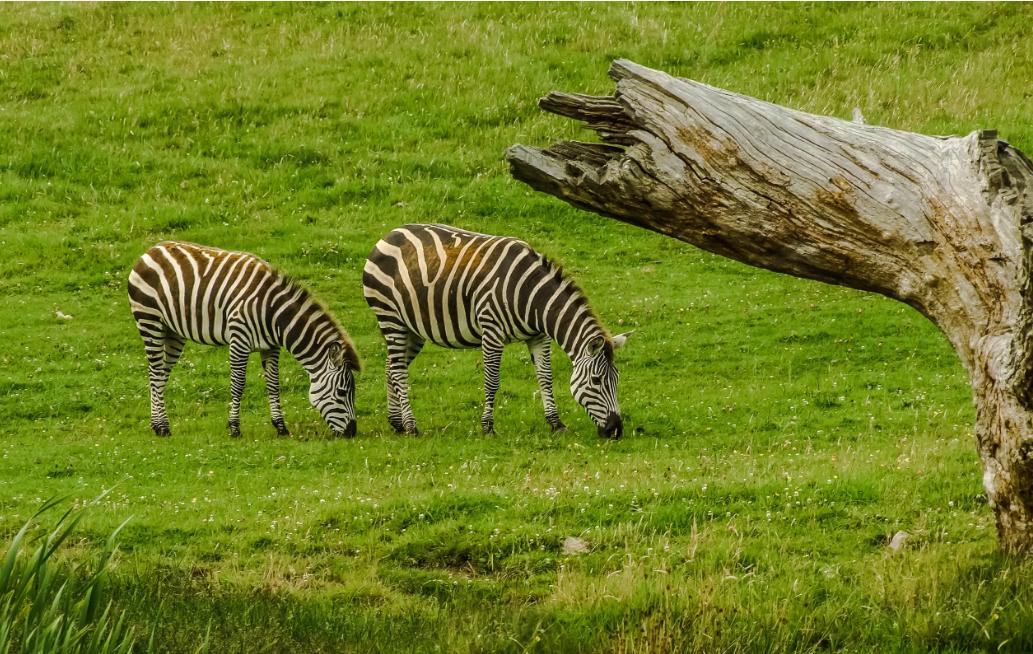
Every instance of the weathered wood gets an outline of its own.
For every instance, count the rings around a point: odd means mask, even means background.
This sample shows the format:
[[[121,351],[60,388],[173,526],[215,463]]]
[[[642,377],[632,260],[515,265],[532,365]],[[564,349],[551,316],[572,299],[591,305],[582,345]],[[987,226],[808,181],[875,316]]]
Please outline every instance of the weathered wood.
[[[512,174],[532,187],[557,196],[579,207],[650,229],[749,264],[789,274],[881,293],[915,307],[941,328],[969,372],[977,414],[976,439],[984,467],[983,484],[995,513],[1002,548],[1014,552],[1033,552],[1033,163],[989,129],[962,137],[934,137],[800,112],[619,60],[610,67],[617,91],[610,98],[552,92],[539,103],[545,110],[585,121],[605,143],[564,142],[543,150],[516,145],[507,152]]]

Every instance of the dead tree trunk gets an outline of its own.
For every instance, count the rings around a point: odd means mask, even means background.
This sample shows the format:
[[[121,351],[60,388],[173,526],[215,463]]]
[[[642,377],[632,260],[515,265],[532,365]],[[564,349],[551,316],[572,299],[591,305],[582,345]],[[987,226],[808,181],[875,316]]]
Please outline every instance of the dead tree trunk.
[[[759,267],[883,294],[914,306],[945,333],[969,372],[977,412],[976,439],[984,468],[983,485],[996,516],[1001,547],[1008,552],[1033,552],[1033,229],[1033,163],[990,130],[949,138],[932,137],[803,113],[618,60],[609,71],[617,86],[614,96],[600,97],[553,92],[539,102],[544,110],[585,121],[604,143],[561,142],[545,150],[516,145],[507,152],[513,176],[537,189],[557,196],[578,207],[681,239],[700,248]]]

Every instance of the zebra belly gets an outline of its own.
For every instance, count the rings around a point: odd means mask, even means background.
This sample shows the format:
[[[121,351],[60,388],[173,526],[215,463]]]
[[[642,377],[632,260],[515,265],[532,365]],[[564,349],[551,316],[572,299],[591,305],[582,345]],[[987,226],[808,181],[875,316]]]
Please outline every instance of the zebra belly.
[[[482,331],[477,321],[470,316],[465,314],[454,316],[445,311],[439,305],[437,313],[432,311],[430,315],[421,315],[421,319],[414,320],[402,311],[396,309],[398,317],[404,322],[409,329],[425,340],[440,346],[455,349],[477,348],[481,346]]]
[[[224,323],[221,329],[215,329],[212,325],[200,326],[189,323],[176,325],[166,316],[165,323],[166,329],[179,337],[189,341],[201,344],[219,346],[223,346],[229,343],[229,335]]]
[[[437,320],[425,320],[413,321],[396,307],[396,316],[412,331],[425,340],[450,349],[458,349],[481,348],[483,336],[486,329],[477,316],[463,314],[457,319],[450,322],[445,321],[451,316],[437,316]],[[515,333],[510,329],[501,328],[502,321],[492,317],[482,309],[476,315],[483,316],[491,322],[495,335],[504,343],[525,342],[538,334],[526,333],[519,330]]]
[[[134,302],[133,306],[134,312],[152,319],[157,318],[165,331],[182,339],[202,344],[219,346],[229,344],[229,321],[224,318],[225,312],[221,313],[217,316],[211,315],[206,311],[187,306],[174,311],[164,302],[157,302],[155,307],[146,307]]]

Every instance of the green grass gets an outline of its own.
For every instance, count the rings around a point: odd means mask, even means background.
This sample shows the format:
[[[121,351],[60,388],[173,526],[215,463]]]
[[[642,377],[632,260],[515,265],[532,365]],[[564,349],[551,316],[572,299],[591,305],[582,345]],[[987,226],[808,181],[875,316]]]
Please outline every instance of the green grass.
[[[0,6],[0,435],[0,532],[13,535],[47,496],[106,497],[83,519],[77,553],[90,561],[127,517],[110,580],[120,609],[163,651],[194,651],[209,627],[212,651],[587,651],[1029,651],[1033,646],[1032,565],[999,555],[972,437],[973,414],[965,373],[942,335],[912,309],[887,299],[751,269],[654,234],[578,211],[511,180],[501,154],[515,142],[539,145],[586,135],[575,122],[541,113],[536,98],[552,90],[610,94],[607,66],[617,56],[799,109],[845,117],[858,105],[870,123],[939,135],[991,127],[1020,148],[1033,153],[1028,64],[1033,58],[1030,6],[1011,4],[766,5],[596,4],[86,5],[32,4]],[[526,350],[514,346],[504,359],[494,438],[479,434],[481,391],[477,352],[427,348],[413,366],[413,399],[421,437],[394,436],[386,422],[382,342],[361,296],[361,263],[378,238],[398,223],[430,220],[522,237],[565,264],[613,331],[637,330],[619,358],[626,439],[604,443],[566,390],[570,362],[556,356],[557,399],[569,433],[548,434]],[[358,381],[359,438],[335,442],[308,401],[304,375],[294,361],[283,361],[284,410],[295,439],[276,440],[255,363],[242,413],[243,440],[227,437],[228,368],[226,351],[189,345],[167,391],[173,438],[159,441],[149,431],[145,360],[125,299],[125,279],[136,256],[163,237],[254,251],[302,280],[330,305],[351,333],[368,368]],[[566,537],[582,538],[589,552],[563,555]],[[886,547],[897,530],[911,534],[902,552]]]
[[[68,570],[59,560],[61,551],[84,514],[82,510],[68,509],[54,523],[47,534],[39,533],[35,521],[59,504],[60,500],[48,500],[12,538],[0,566],[0,651],[43,654],[127,654],[134,651],[136,636],[123,611],[115,611],[106,586],[109,564],[115,549],[114,543],[119,528],[109,537],[96,562],[88,569]]]

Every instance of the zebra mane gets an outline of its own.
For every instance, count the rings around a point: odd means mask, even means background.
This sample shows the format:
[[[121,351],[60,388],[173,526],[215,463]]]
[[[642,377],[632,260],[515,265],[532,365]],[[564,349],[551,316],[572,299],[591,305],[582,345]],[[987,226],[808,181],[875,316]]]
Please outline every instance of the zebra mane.
[[[590,315],[601,332],[605,340],[604,351],[607,359],[612,362],[614,351],[611,334],[595,312],[586,294],[573,278],[566,275],[560,263],[539,252],[540,263],[557,282],[565,281],[570,289],[584,299]]]
[[[268,264],[275,274],[291,289],[300,292],[300,301],[309,300],[318,307],[329,320],[335,329],[339,339],[344,345],[344,356],[349,365],[357,372],[362,371],[362,365],[356,349],[349,335],[326,304],[315,295],[307,286],[292,275]]]

